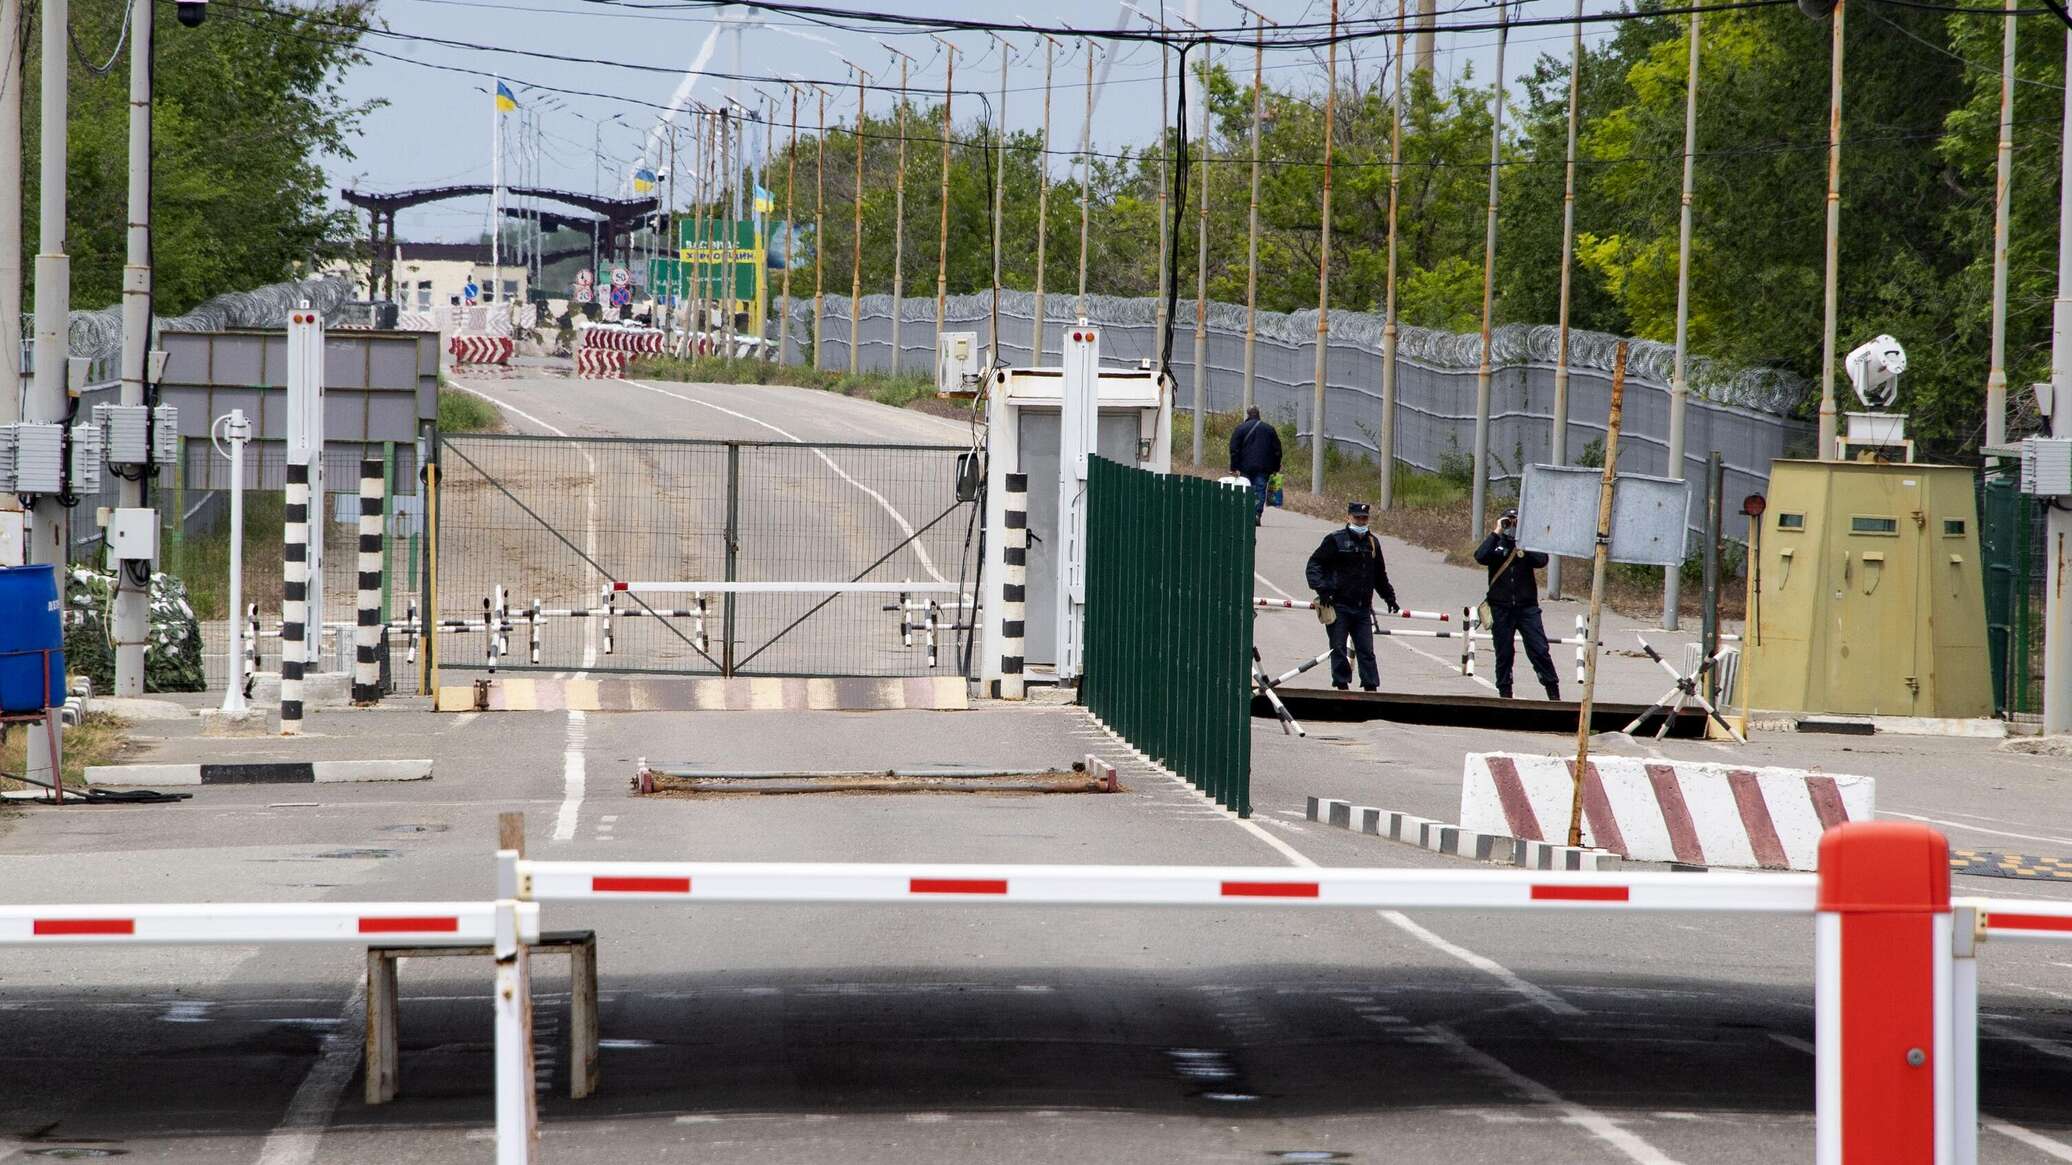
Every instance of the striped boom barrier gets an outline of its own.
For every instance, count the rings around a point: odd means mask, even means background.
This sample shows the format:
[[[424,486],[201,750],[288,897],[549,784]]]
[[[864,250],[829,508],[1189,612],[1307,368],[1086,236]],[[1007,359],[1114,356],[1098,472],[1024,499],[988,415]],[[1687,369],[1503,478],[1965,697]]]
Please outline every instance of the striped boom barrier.
[[[1395,612],[1373,612],[1377,620],[1394,618],[1451,622],[1456,618],[1452,613],[1433,611],[1419,611],[1406,608]],[[1256,597],[1251,601],[1254,609],[1286,609],[1315,610],[1317,603],[1313,600],[1309,601]]]
[[[381,697],[379,648],[383,629],[380,608],[384,585],[384,534],[383,521],[384,465],[379,459],[363,459],[360,466],[357,593],[353,703],[364,706],[378,703]]]
[[[666,349],[666,336],[661,330],[607,325],[596,325],[579,332],[580,351],[596,351],[629,354],[662,354]]]
[[[303,713],[303,676],[307,658],[306,625],[308,614],[308,542],[310,534],[310,465],[289,463],[286,467],[284,514],[283,620],[280,698],[281,735],[299,735]]]
[[[0,905],[0,945],[129,944],[179,945],[305,943],[420,943],[424,945],[482,945],[494,939],[493,902],[307,902],[295,903],[120,904],[116,905]],[[529,943],[538,939],[539,906],[529,903],[520,906],[521,927]]]
[[[1006,477],[1003,546],[1001,657],[997,696],[1006,700],[1022,700],[1027,694],[1025,677],[1029,479],[1025,473],[1008,473]]]

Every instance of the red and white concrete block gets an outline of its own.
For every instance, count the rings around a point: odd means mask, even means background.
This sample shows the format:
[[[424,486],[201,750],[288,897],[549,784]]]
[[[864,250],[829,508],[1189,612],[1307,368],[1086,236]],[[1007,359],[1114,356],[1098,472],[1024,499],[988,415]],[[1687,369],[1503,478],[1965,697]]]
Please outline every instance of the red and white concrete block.
[[[1872,778],[1784,768],[1751,768],[1695,762],[1604,756],[1590,761],[1583,788],[1582,843],[1629,859],[1701,866],[1815,870],[1822,833],[1843,823],[1868,821],[1873,815],[1875,782]],[[1462,786],[1461,828],[1532,841],[1565,840],[1573,796],[1571,757],[1493,753],[1467,755]]]
[[[583,378],[610,379],[622,379],[628,359],[628,352],[585,348],[575,353],[576,375]]]
[[[458,335],[451,338],[449,348],[457,364],[487,364],[504,365],[509,363],[514,350],[511,338],[507,336],[467,335]]]
[[[589,350],[643,354],[661,354],[665,349],[666,334],[658,329],[624,327],[609,325],[596,325],[580,331],[579,340],[582,350]]]

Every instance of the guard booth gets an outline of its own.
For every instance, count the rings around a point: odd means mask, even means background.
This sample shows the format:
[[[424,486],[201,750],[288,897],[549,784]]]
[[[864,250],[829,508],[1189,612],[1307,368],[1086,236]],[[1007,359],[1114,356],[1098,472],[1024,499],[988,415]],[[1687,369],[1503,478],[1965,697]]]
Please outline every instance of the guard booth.
[[[1756,629],[1745,645],[1743,682],[1757,707],[1823,713],[1951,718],[1985,717],[1993,714],[1973,469],[1962,467],[1903,463],[1779,460],[1772,464],[1770,490],[1760,522]]]
[[[1028,540],[1024,655],[1026,664],[1051,670],[1061,681],[1077,677],[1078,609],[1084,602],[1085,486],[1090,455],[1157,472],[1170,471],[1172,383],[1144,362],[1130,369],[1100,366],[1098,329],[1082,323],[1065,329],[1060,367],[998,368],[986,380],[988,429],[987,485],[981,682],[997,681],[1001,674],[1003,552],[1009,473],[1026,474]]]

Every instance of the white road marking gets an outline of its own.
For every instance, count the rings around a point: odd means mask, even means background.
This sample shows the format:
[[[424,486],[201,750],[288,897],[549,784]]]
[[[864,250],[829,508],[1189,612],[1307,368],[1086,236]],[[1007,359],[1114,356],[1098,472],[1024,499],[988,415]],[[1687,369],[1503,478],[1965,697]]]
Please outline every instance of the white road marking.
[[[2004,1121],[1993,1119],[1982,1119],[1981,1127],[2015,1140],[2057,1161],[2072,1162],[2072,1148],[2020,1126]]]
[[[551,840],[562,843],[574,839],[586,785],[586,768],[583,752],[586,732],[583,712],[571,710],[568,714],[564,760],[564,797],[556,816]],[[584,444],[576,446],[587,466],[586,510],[583,554],[594,563],[597,552],[597,464]],[[569,433],[486,393],[455,381],[449,381],[457,387],[511,412],[537,426],[565,439],[574,439]],[[596,666],[599,620],[585,619],[582,670],[574,674],[579,679]]]
[[[812,447],[811,452],[839,477],[870,497],[889,515],[909,541],[908,546],[934,581],[941,584],[951,582],[935,566],[925,549],[916,538],[916,530],[900,511],[875,490],[858,481],[841,468],[821,450]],[[803,446],[807,444],[803,439],[774,424],[720,405],[629,379],[621,382],[627,385],[711,409],[765,428],[792,442]]]
[[[2038,841],[2072,846],[2072,838],[2002,831],[1964,823],[1886,809],[1878,812],[1880,816],[1894,817],[1968,831],[1974,833],[2024,840]]]
[[[458,714],[449,722],[448,731],[457,730],[463,728],[479,716],[479,712],[471,711]]]
[[[1817,1050],[1812,1043],[1801,1038],[1777,1033],[1769,1033],[1769,1038],[1780,1045],[1793,1049],[1809,1056],[1817,1055]]]
[[[1291,601],[1297,601],[1295,596],[1280,587],[1262,573],[1255,571],[1254,578],[1274,592],[1280,598]]]
[[[1612,1118],[1591,1108],[1568,1100],[1545,1085],[1517,1071],[1493,1056],[1467,1043],[1460,1035],[1444,1025],[1431,1025],[1423,1030],[1451,1052],[1535,1102],[1558,1111],[1562,1120],[1587,1132],[1638,1165],[1676,1165],[1675,1160]]]
[[[364,984],[357,984],[341,1012],[337,1026],[325,1036],[318,1058],[298,1086],[279,1125],[267,1136],[255,1165],[311,1165],[317,1158],[321,1138],[361,1060],[365,1012]]]
[[[2072,1060],[2072,1048],[2062,1043],[2034,1036],[2003,1024],[1981,1021],[1979,1027],[1982,1033],[1990,1033],[1997,1038],[2008,1040],[2022,1045],[2037,1053],[2059,1059]]]

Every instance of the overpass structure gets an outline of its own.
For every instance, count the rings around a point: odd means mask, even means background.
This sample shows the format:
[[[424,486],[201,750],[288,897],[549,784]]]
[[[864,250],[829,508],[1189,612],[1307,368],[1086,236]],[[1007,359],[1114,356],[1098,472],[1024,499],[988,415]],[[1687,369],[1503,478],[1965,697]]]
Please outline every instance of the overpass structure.
[[[382,193],[342,190],[341,197],[347,204],[368,211],[373,257],[370,282],[392,298],[394,294],[393,259],[397,245],[396,216],[402,210],[438,201],[491,195],[497,189],[487,184],[461,184]],[[618,198],[542,188],[506,186],[502,189],[508,194],[560,203],[592,213],[589,221],[564,216],[561,221],[574,228],[586,230],[597,240],[601,254],[610,254],[620,239],[660,208],[658,198]]]

